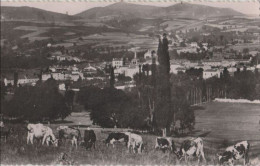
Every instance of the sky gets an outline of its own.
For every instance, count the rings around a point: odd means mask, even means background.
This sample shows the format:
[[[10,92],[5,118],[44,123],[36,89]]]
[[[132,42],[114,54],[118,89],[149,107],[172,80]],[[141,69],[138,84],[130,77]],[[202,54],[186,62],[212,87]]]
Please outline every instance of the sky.
[[[1,0],[1,6],[26,6],[38,8],[46,10],[60,13],[64,13],[64,14],[68,12],[69,15],[73,15],[94,7],[103,7],[112,4],[116,2],[120,2],[120,0],[45,0],[42,2],[35,0]],[[185,2],[204,5],[216,7],[227,8],[231,8],[242,13],[249,15],[259,16],[260,12],[260,6],[258,0],[238,0],[223,0],[182,0]],[[180,0],[124,0],[124,2],[128,2],[138,4],[144,5],[159,6],[168,6],[173,5],[177,3],[176,1],[180,2]]]

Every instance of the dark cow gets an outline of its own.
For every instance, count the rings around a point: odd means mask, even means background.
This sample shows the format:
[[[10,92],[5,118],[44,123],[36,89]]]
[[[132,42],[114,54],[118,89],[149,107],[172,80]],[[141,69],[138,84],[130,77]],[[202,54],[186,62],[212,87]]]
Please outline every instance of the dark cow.
[[[112,132],[114,133],[110,133],[105,141],[106,145],[109,146],[109,144],[112,144],[114,148],[114,143],[117,142],[125,142],[126,147],[128,144],[129,136],[127,134],[118,132]]]
[[[220,155],[218,153],[218,157],[220,164],[227,164],[225,163],[232,165],[234,164],[234,160],[238,160],[242,158],[244,158],[244,165],[248,164],[249,162],[249,156],[248,156],[250,145],[248,141],[243,141],[231,146],[227,147],[224,153]]]
[[[204,155],[203,144],[203,140],[200,138],[191,138],[193,139],[186,140],[182,143],[180,148],[179,151],[174,151],[174,152],[177,156],[180,161],[184,156],[185,158],[185,162],[187,163],[190,157],[197,157],[198,159],[198,164],[200,161],[201,156],[206,163],[206,160]]]
[[[158,137],[156,138],[155,149],[160,149],[165,153],[166,150],[170,150],[171,153],[174,149],[175,151],[175,145],[173,139],[168,137]]]
[[[96,136],[93,130],[85,130],[84,133],[84,145],[86,149],[86,150],[90,148],[91,149],[93,145],[94,149],[95,149]]]

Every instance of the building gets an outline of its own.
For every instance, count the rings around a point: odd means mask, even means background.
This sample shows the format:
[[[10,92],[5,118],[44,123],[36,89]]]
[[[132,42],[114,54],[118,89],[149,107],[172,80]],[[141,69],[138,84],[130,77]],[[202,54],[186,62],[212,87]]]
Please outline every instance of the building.
[[[60,56],[56,56],[56,59],[59,61],[65,61],[66,60],[66,56],[62,55]]]
[[[97,74],[97,69],[94,67],[90,65],[89,65],[83,69],[83,72],[87,74]]]
[[[139,71],[139,66],[131,66],[133,67],[128,67],[125,71],[125,76],[127,76],[133,78],[135,74],[137,74]]]
[[[31,84],[31,85],[37,82],[40,79],[35,75],[31,74],[19,73],[18,76],[17,85]],[[4,82],[5,86],[10,85],[14,85],[14,78],[11,74],[10,76],[4,77]]]
[[[205,60],[201,63],[204,65],[213,66],[221,66],[222,62],[221,60]]]
[[[67,80],[65,78],[65,74],[63,73],[58,72],[54,72],[52,73],[51,74],[52,78],[56,80]]]
[[[197,48],[194,47],[190,48],[186,47],[188,48],[184,48],[177,50],[177,53],[180,54],[181,52],[184,53],[189,53],[187,52],[192,53],[197,53]]]
[[[153,51],[149,50],[144,54],[144,58],[147,59],[153,58],[152,57],[152,52]]]
[[[139,65],[140,62],[138,58],[137,57],[137,53],[135,51],[135,56],[134,57],[131,61],[131,65]]]
[[[80,76],[81,75],[77,74],[72,73],[70,76],[70,80],[74,81],[78,81],[80,77]]]
[[[122,67],[123,65],[123,58],[113,58],[112,62],[112,66],[116,68]]]
[[[203,72],[203,79],[207,79],[212,77],[216,77],[215,76],[219,78],[220,78],[220,74],[221,74],[220,70],[214,69],[209,69],[204,71]]]
[[[190,46],[193,48],[198,48],[199,47],[197,42],[191,42]]]
[[[42,81],[45,81],[49,79],[50,77],[51,79],[51,73],[43,73],[42,76]]]

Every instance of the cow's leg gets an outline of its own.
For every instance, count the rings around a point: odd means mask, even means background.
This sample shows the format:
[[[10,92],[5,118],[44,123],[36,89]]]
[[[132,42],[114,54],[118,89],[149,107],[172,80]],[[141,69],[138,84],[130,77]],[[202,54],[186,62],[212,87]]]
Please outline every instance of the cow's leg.
[[[198,156],[198,163],[199,165],[202,155],[198,155],[197,158]]]
[[[47,135],[44,135],[42,142],[42,145],[44,145],[44,143],[47,137]]]
[[[140,153],[142,153],[141,148],[141,144],[140,147],[138,149],[138,153],[142,154]]]
[[[29,144],[30,137],[30,133],[28,131],[27,140],[27,144]]]
[[[185,162],[187,165],[187,155],[185,153],[184,158],[185,158]]]
[[[202,149],[201,154],[201,155],[204,161],[206,162],[204,151]]]
[[[33,143],[33,137],[35,137],[31,134],[29,134],[27,138],[28,145],[30,141],[32,145]]]
[[[72,148],[74,145],[74,139],[72,137],[71,142]]]
[[[128,141],[127,149],[128,147],[128,152],[131,153],[131,148],[130,150],[131,146],[129,142]]]
[[[74,141],[75,142],[76,150],[77,148],[77,141],[76,137]]]
[[[245,154],[244,158],[245,156],[244,165],[247,165],[249,163],[249,159],[248,150],[247,152],[246,150]]]

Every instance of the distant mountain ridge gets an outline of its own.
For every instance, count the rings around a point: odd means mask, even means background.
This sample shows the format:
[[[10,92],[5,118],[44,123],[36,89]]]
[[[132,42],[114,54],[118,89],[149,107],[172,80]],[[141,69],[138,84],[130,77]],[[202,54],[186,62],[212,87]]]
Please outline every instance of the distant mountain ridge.
[[[225,16],[238,16],[245,15],[241,13],[229,8],[220,8],[194,4],[185,3],[181,3],[166,7],[159,7],[133,4],[124,2],[120,2],[104,7],[100,7],[89,9],[78,14],[75,15],[84,18],[93,19],[102,17],[113,16],[119,16],[144,18],[148,17],[150,18],[173,17],[177,17],[194,18],[194,19],[214,17]]]
[[[104,7],[98,7],[89,9],[78,14],[75,15],[84,18],[92,19],[100,17],[111,16],[116,16],[135,17],[149,17],[152,11],[153,11],[160,8],[155,6],[140,5],[122,2],[120,2]]]
[[[5,19],[18,20],[29,20],[44,21],[48,22],[63,21],[68,21],[72,20],[76,18],[75,16],[71,16],[64,14],[48,11],[36,8],[24,6],[20,7],[1,6],[1,17]]]
[[[112,18],[116,17],[129,18],[188,18],[197,19],[213,17],[226,16],[245,16],[241,13],[229,8],[219,8],[201,5],[185,3],[181,3],[166,7],[158,7],[154,6],[142,5],[135,4],[123,2],[119,2],[105,7],[98,7],[92,8],[72,16],[64,14],[48,11],[36,8],[23,6],[24,7],[17,7],[1,6],[1,18],[17,20],[31,20],[51,22],[60,21],[69,21],[76,20],[80,18],[87,19],[98,19],[104,17]]]

